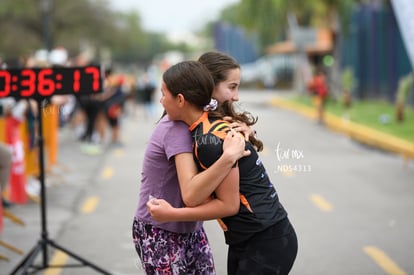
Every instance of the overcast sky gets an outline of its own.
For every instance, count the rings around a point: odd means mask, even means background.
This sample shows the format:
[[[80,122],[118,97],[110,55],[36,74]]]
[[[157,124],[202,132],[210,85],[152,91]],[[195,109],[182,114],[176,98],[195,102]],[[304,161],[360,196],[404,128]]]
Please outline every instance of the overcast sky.
[[[213,19],[216,19],[220,11],[225,7],[231,4],[239,2],[241,0],[109,0],[113,8],[123,11],[128,11],[135,8],[139,13],[142,19],[143,27],[150,31],[179,33],[193,31],[197,30],[207,22]]]

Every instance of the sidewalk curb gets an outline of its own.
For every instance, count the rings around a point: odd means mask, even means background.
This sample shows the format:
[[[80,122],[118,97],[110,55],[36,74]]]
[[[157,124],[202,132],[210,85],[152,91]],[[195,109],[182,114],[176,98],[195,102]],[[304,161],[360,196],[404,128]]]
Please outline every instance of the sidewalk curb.
[[[335,116],[331,114],[325,114],[325,125],[332,130],[348,136],[351,138],[368,145],[382,149],[402,156],[407,163],[409,159],[414,159],[414,142],[409,142],[385,133],[377,131],[371,128],[350,121],[346,119]],[[277,97],[276,97],[271,100],[272,106],[281,108],[296,112],[315,121],[316,119],[316,111],[312,108]]]

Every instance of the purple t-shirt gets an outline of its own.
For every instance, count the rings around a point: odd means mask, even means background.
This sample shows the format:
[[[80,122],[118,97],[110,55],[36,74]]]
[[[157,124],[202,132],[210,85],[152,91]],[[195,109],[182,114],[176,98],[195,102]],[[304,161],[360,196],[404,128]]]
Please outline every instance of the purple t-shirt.
[[[175,164],[174,156],[181,153],[192,153],[192,141],[190,133],[186,124],[182,122],[169,120],[166,115],[159,122],[153,132],[151,137],[148,142],[144,157],[141,178],[140,194],[135,216],[138,219],[156,226],[165,230],[180,233],[188,233],[196,231],[202,226],[202,222],[181,222],[161,223],[153,220],[147,209],[146,204],[149,199],[149,194],[156,198],[161,198],[166,200],[174,207],[184,207],[181,195]]]

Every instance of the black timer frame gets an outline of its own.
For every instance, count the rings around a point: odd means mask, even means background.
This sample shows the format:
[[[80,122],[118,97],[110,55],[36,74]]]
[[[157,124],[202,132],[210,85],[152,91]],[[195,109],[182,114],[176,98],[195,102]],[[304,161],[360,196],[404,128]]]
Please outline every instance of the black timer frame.
[[[110,275],[111,273],[83,258],[66,248],[58,244],[49,238],[47,227],[46,199],[45,176],[44,153],[44,144],[42,118],[41,114],[42,114],[43,101],[48,99],[48,97],[43,97],[38,94],[33,97],[37,102],[38,110],[38,128],[39,166],[40,196],[41,200],[40,204],[41,208],[41,236],[37,243],[14,269],[10,274],[27,274],[50,268],[80,267],[87,266],[101,273]],[[48,245],[65,253],[80,262],[80,264],[62,265],[49,265]],[[78,95],[97,93],[102,91],[102,74],[101,72],[99,78],[100,84],[99,90],[86,88],[81,90],[81,91]],[[42,261],[41,265],[35,265],[34,263],[39,253],[42,253]],[[76,70],[73,68],[59,68],[60,72],[63,69],[69,72]],[[59,94],[71,94],[72,90],[67,92],[59,92]],[[14,96],[14,94],[10,94],[10,96],[20,98],[20,96]],[[89,80],[85,79],[86,83]],[[102,70],[98,67],[100,71]]]

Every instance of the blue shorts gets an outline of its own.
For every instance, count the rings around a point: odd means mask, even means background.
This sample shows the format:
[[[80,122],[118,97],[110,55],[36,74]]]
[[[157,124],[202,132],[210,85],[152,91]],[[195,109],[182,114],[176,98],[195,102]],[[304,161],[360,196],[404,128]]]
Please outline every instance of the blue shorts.
[[[143,268],[147,274],[158,274],[162,275],[173,274],[215,274],[214,262],[211,248],[208,241],[207,236],[203,228],[191,233],[177,233],[164,230],[138,220],[134,219],[132,233],[135,247],[142,264]]]

